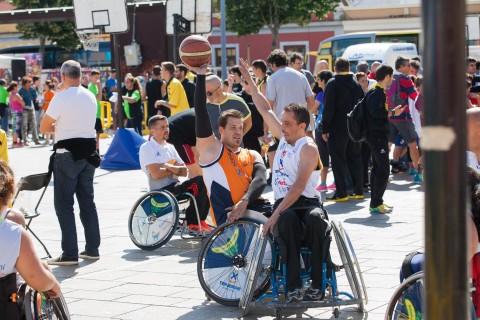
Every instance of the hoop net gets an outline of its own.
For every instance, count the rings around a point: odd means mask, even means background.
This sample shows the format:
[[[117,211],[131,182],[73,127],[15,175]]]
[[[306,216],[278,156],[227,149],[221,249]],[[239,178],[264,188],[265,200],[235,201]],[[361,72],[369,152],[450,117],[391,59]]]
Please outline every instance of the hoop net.
[[[95,51],[99,51],[99,37],[101,32],[100,29],[89,29],[87,30],[77,30],[76,32],[85,50]]]

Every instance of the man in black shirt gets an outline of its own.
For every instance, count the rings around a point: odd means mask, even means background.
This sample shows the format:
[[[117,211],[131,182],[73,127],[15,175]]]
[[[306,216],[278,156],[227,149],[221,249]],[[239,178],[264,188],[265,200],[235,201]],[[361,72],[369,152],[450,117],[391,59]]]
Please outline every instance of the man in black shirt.
[[[394,115],[399,115],[403,112],[402,105],[398,106],[392,110],[388,110],[386,99],[386,89],[391,86],[393,79],[393,70],[390,66],[382,65],[376,70],[376,79],[377,83],[367,93],[365,97],[366,115],[366,120],[368,131],[366,141],[371,150],[373,166],[370,177],[371,185],[371,190],[370,213],[375,214],[381,214],[390,213],[394,207],[386,205],[383,201],[383,196],[387,186],[389,174],[389,157],[388,142],[389,122],[388,117]]]
[[[258,139],[264,135],[264,124],[263,119],[261,115],[254,104],[251,94],[251,90],[256,90],[256,88],[250,88],[250,86],[245,79],[241,83],[244,90],[235,94],[241,97],[248,106],[251,112],[252,128],[244,135],[243,140],[244,147],[251,150],[254,150],[261,154],[261,147],[260,143]]]
[[[336,187],[336,192],[332,197],[325,199],[328,201],[347,201],[349,198],[354,199],[364,199],[363,192],[363,184],[361,154],[361,144],[353,141],[349,139],[347,128],[347,115],[364,95],[363,89],[353,77],[353,74],[349,73],[350,69],[349,61],[343,58],[338,58],[335,63],[335,70],[336,74],[333,79],[329,80],[325,89],[324,98],[324,107],[322,115],[322,133],[323,138],[328,144]],[[346,184],[349,174],[353,181],[353,194],[348,196]]]
[[[183,64],[178,64],[177,63],[176,68],[174,75],[182,84],[186,93],[187,98],[189,105],[190,109],[194,107],[194,102],[195,84],[191,80],[186,77],[186,75],[188,72],[188,68]]]
[[[162,111],[163,116],[164,114],[170,111],[167,107],[159,106],[158,109],[155,108],[155,102],[158,100],[162,100],[162,95],[161,90],[163,82],[160,78],[160,73],[161,67],[158,65],[154,65],[152,72],[153,74],[151,79],[147,82],[146,86],[146,90],[143,90],[142,95],[142,100],[147,100],[147,118],[146,123],[148,123],[148,120],[153,116],[157,114],[157,110]]]
[[[196,159],[198,157],[196,149],[195,120],[195,111],[193,108],[177,113],[169,118],[169,135],[167,142],[173,145],[189,171],[188,177],[191,178],[201,175],[201,170]]]
[[[238,65],[234,66],[230,69],[229,74],[233,76],[233,81],[232,92],[236,94],[241,92],[243,89],[241,82],[242,78],[240,70]]]

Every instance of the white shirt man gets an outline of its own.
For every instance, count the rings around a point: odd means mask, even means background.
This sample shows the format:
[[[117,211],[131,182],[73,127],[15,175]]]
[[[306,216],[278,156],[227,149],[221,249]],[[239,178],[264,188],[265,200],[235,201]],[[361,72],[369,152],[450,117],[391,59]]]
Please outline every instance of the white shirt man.
[[[55,132],[55,147],[56,151],[53,169],[54,179],[54,202],[55,208],[62,232],[62,255],[55,259],[49,260],[48,264],[61,265],[69,265],[78,264],[78,257],[85,259],[99,260],[100,233],[97,212],[93,196],[93,180],[95,169],[99,164],[100,158],[96,152],[95,127],[97,104],[95,96],[80,85],[81,70],[78,62],[70,60],[63,63],[61,70],[62,82],[59,86],[59,91],[52,100],[47,111],[42,119],[40,126],[42,132]],[[78,247],[73,204],[76,193],[80,209],[80,216],[85,232],[85,250],[78,254]]]
[[[186,210],[186,218],[188,227],[192,230],[197,231],[201,229],[205,231],[212,231],[211,227],[204,221],[208,215],[210,206],[206,189],[202,176],[197,176],[180,183],[177,176],[187,176],[187,168],[173,145],[166,143],[169,136],[169,126],[167,118],[162,115],[156,115],[149,119],[148,124],[152,138],[141,146],[139,151],[140,163],[142,170],[147,174],[150,190],[157,190],[164,189],[170,191],[175,195],[179,195],[185,192],[189,192],[195,197],[199,215],[201,221],[197,221],[197,217],[195,209],[195,204],[191,202]]]

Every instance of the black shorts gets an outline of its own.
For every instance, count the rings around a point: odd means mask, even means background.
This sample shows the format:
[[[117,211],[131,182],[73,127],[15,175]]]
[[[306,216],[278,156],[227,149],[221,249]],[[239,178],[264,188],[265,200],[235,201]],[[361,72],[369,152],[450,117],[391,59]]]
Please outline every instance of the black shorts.
[[[187,144],[173,144],[176,150],[180,157],[186,165],[191,165],[195,163],[195,160],[194,153],[191,146]]]
[[[102,122],[100,118],[96,118],[95,127],[96,133],[99,134],[104,132],[103,129]]]

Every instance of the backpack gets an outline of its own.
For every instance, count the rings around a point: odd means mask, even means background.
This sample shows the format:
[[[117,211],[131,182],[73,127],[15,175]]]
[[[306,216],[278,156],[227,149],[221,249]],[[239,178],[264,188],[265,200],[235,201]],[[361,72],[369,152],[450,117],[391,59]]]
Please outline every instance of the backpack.
[[[402,266],[400,272],[400,282],[403,282],[403,280],[420,271],[423,270],[424,259],[425,259],[424,253],[422,253],[415,251],[413,251],[408,254],[407,254],[402,263]]]
[[[394,75],[394,78],[392,84],[387,92],[387,101],[389,108],[390,109],[394,109],[396,106],[401,105],[405,105],[405,99],[402,99],[401,95],[400,76],[401,75]]]
[[[351,112],[347,114],[347,127],[350,138],[352,140],[355,142],[361,142],[365,140],[367,135],[368,129],[366,117],[367,115],[366,102],[366,98],[370,91],[356,104]]]
[[[412,283],[402,291],[402,294],[395,307],[394,315],[396,315],[395,319],[410,319],[421,320],[422,316],[424,295],[425,290],[424,289],[423,281],[416,280],[418,281]],[[414,251],[408,254],[407,254],[402,263],[400,274],[400,278],[401,282],[419,271],[423,270],[424,254],[419,252]]]

